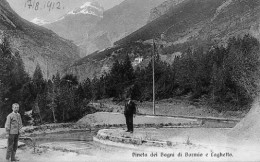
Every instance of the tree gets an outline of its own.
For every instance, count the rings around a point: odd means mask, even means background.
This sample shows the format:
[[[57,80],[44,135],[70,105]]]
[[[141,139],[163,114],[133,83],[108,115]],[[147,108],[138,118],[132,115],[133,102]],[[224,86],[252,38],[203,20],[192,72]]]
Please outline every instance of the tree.
[[[61,85],[63,86],[74,87],[72,86],[77,86],[79,83],[77,76],[75,76],[72,74],[67,74],[63,77],[62,77],[61,81]]]
[[[259,66],[260,64],[258,52],[260,47],[258,41],[254,38],[246,34],[243,38],[231,39],[229,41],[228,48],[228,55],[224,62],[225,71],[228,78],[229,83],[234,83],[232,84],[228,84],[231,91],[235,94],[237,102],[244,103],[244,105],[248,101],[252,101],[256,96],[259,90],[258,84],[260,75],[259,72]]]
[[[20,112],[23,119],[24,119],[24,114],[25,108],[24,104],[21,90],[24,84],[29,81],[28,74],[25,72],[22,60],[18,52],[17,51],[14,55],[11,46],[8,37],[4,37],[1,44],[0,45],[0,90],[1,88],[0,97],[0,126],[4,125],[6,115],[11,112],[11,107],[13,103],[19,103],[20,105]]]
[[[124,60],[122,64],[122,66],[120,70],[122,70],[122,72],[121,72],[123,77],[122,78],[124,82],[128,82],[129,85],[131,83],[128,81],[132,81],[135,77],[134,75],[134,71],[129,55],[127,54],[125,59]]]
[[[50,80],[48,81],[47,92],[47,96],[46,101],[47,99],[47,105],[52,112],[53,120],[54,124],[55,123],[57,122],[56,118],[56,114],[55,114],[57,107],[57,105],[55,101],[57,99],[57,95],[58,95],[57,91],[55,91],[56,87],[55,86],[55,82],[54,82]]]
[[[33,81],[37,83],[38,82],[43,82],[44,80],[43,76],[42,71],[39,64],[38,65],[37,63],[36,68],[33,75]]]
[[[92,81],[91,87],[93,95],[93,100],[96,100],[101,99],[102,95],[101,93],[100,82],[98,78],[94,77]]]
[[[83,83],[82,85],[85,96],[86,99],[91,100],[93,97],[92,89],[91,85],[91,81],[88,77]]]
[[[44,111],[46,104],[46,96],[45,92],[47,87],[46,88],[46,83],[43,77],[42,71],[39,65],[40,64],[37,64],[35,70],[33,74],[31,85],[32,85],[32,91],[34,98],[34,103],[35,103],[33,107],[33,115],[37,122],[37,118],[40,117],[40,122],[42,123],[44,118],[45,110]],[[37,114],[34,114],[35,113]]]
[[[15,60],[16,65],[14,66],[14,70],[15,76],[20,83],[16,83],[20,86],[21,86],[21,84],[28,82],[30,79],[29,75],[27,74],[29,73],[26,73],[23,61],[19,53],[20,52],[16,52],[15,54],[15,58],[16,62]]]
[[[43,77],[42,71],[39,65],[38,63],[37,65],[33,75],[32,81],[34,88],[34,93],[36,97],[39,94],[43,93],[43,92],[45,88],[45,81]]]

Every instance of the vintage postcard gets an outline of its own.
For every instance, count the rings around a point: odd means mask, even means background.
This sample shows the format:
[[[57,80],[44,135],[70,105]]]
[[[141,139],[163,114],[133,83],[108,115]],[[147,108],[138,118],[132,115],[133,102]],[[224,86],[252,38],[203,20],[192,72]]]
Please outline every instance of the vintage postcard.
[[[222,161],[260,161],[260,102],[259,98],[260,82],[260,0],[255,0],[0,0],[0,161],[43,162],[64,162],[123,161]]]

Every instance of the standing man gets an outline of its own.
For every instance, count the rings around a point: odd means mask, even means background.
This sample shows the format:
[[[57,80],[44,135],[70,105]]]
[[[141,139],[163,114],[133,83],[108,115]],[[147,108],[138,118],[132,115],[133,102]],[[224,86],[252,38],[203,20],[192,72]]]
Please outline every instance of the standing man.
[[[9,161],[10,157],[12,162],[15,161],[19,161],[19,160],[15,158],[16,151],[18,146],[18,143],[19,133],[22,127],[22,122],[20,114],[18,113],[19,109],[19,104],[15,103],[12,106],[12,108],[13,112],[8,115],[7,118],[5,125],[6,130],[8,138],[8,143],[6,156],[6,160]]]
[[[133,133],[133,118],[135,115],[133,114],[136,114],[136,104],[131,100],[131,96],[130,98],[127,98],[127,102],[125,104],[124,114],[126,119],[127,129],[126,133],[127,132]]]

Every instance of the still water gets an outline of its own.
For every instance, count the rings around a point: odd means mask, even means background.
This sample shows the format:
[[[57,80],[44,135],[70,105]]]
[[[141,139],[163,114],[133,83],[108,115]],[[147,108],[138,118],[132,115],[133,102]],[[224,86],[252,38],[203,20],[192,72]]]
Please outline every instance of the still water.
[[[77,131],[63,132],[47,134],[36,135],[31,137],[35,142],[36,146],[46,146],[50,148],[54,148],[58,150],[67,150],[75,152],[82,154],[85,154],[94,156],[98,153],[99,154],[111,154],[120,152],[124,152],[127,148],[122,148],[104,145],[101,144],[93,141],[93,136],[95,136],[96,135],[98,130],[93,130],[95,131]]]

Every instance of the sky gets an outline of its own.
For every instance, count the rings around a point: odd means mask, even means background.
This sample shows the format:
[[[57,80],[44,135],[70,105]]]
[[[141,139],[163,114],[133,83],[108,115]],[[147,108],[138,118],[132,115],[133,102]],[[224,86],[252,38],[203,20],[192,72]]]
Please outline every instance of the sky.
[[[82,5],[86,2],[91,0],[7,0],[12,8],[14,9],[14,11],[18,13],[21,17],[30,21],[36,17],[42,19],[49,21],[53,21],[56,20],[61,17],[68,12]],[[97,1],[103,6],[105,10],[109,9],[122,2],[124,0],[95,0]]]

